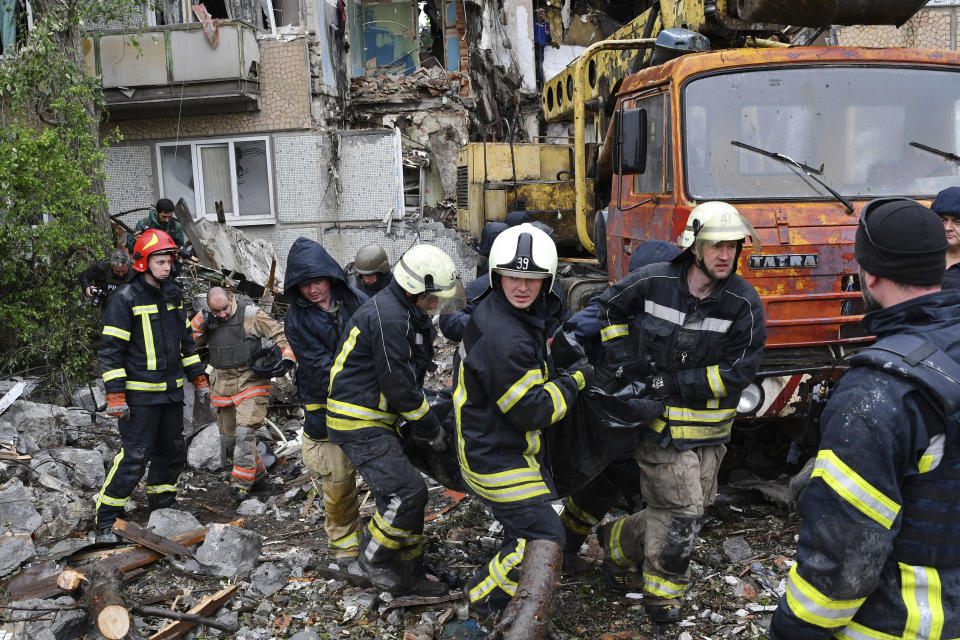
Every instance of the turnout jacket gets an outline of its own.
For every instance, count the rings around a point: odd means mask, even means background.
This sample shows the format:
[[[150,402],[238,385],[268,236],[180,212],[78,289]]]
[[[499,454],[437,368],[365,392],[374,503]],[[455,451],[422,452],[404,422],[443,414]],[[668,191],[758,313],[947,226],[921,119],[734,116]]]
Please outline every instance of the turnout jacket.
[[[368,300],[367,296],[347,284],[347,278],[341,268],[319,243],[302,237],[295,241],[288,255],[285,279],[285,298],[291,301],[285,320],[285,332],[290,345],[298,359],[297,390],[307,411],[325,411],[330,373],[349,320],[361,305]],[[331,303],[328,310],[305,299],[299,292],[298,285],[324,277],[329,278],[331,287]],[[306,434],[315,440],[326,440],[326,429]]]
[[[546,303],[560,304],[552,296],[535,302],[531,311],[519,310],[512,306],[499,289],[494,289],[482,300],[471,317],[462,341],[453,402],[456,422],[458,459],[464,480],[479,497],[491,502],[516,506],[556,499],[557,495],[551,473],[544,466],[544,453],[541,438],[542,430],[563,419],[574,404],[585,381],[581,375],[560,374],[554,368],[547,341],[557,324]]]
[[[433,368],[433,343],[436,331],[430,318],[418,310],[395,281],[360,307],[350,320],[330,373],[330,384],[327,401],[327,427],[330,440],[337,444],[378,434],[379,429],[393,430],[400,416],[411,422],[424,420],[431,412],[421,386],[426,372]]]
[[[98,357],[106,393],[125,392],[129,405],[148,405],[182,402],[184,378],[193,379],[204,372],[178,290],[171,282],[165,290],[177,295],[163,295],[160,289],[147,284],[142,274],[138,274],[131,282],[120,286],[108,300],[101,316],[103,325]],[[177,298],[177,302],[169,302],[164,300]]]
[[[211,377],[211,406],[218,407],[234,406],[251,397],[270,395],[271,380],[260,377],[248,365],[228,368],[214,368]],[[282,358],[296,363],[296,358],[288,342],[282,325],[251,303],[245,305],[242,321],[244,336],[264,339],[281,348]],[[200,312],[191,320],[192,335],[197,345],[202,346],[208,342],[213,332],[221,330],[218,319],[211,315],[216,322],[217,327],[211,327],[207,312]],[[231,297],[231,320],[235,320],[234,316],[238,313],[238,304],[236,298]]]
[[[872,366],[853,366],[839,381],[821,416],[821,439],[812,478],[798,499],[801,519],[796,565],[792,567],[770,630],[775,640],[838,638],[849,640],[889,640],[897,638],[960,638],[960,570],[956,550],[960,543],[960,441],[938,441],[934,435],[945,423],[916,383]],[[867,314],[863,320],[864,329],[880,338],[897,334],[918,336],[960,362],[960,291],[940,291]],[[909,562],[905,554],[925,548],[951,551],[943,561]],[[937,474],[925,497],[911,489]],[[910,529],[929,532],[919,537],[906,533]]]
[[[665,446],[671,441],[680,450],[728,442],[741,391],[752,381],[759,367],[766,336],[763,311],[758,294],[752,286],[736,274],[717,283],[709,296],[701,300],[689,292],[686,270],[696,268],[688,253],[670,262],[650,265],[628,275],[612,285],[597,299],[602,341],[607,361],[614,367],[622,365],[643,377],[658,371],[671,373],[680,390],[665,401],[667,411],[650,425],[651,436]]]

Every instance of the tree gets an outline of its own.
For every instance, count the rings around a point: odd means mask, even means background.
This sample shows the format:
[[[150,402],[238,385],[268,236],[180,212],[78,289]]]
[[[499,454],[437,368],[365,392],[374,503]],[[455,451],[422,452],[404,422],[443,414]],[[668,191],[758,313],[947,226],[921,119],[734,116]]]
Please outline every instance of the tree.
[[[138,6],[129,0],[33,0],[35,23],[15,57],[0,62],[0,255],[4,256],[0,277],[0,375],[29,371],[62,388],[62,383],[88,379],[99,327],[98,315],[87,308],[76,277],[89,261],[102,255],[112,245],[103,182],[103,155],[99,133],[104,98],[98,80],[88,74],[83,54],[81,24],[124,17]]]

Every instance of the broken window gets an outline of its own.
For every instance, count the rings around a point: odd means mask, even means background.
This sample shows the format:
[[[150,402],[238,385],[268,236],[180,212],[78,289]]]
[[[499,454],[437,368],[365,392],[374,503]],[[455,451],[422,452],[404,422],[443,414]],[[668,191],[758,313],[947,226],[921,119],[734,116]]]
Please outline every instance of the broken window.
[[[0,0],[0,56],[12,55],[18,46],[23,44],[27,31],[32,28],[33,18],[30,3],[25,0]]]
[[[364,60],[366,75],[377,75],[382,73],[411,74],[419,67],[420,62],[417,12],[417,4],[408,0],[400,0],[393,2],[364,2],[362,9],[362,17]]]
[[[260,224],[273,222],[274,215],[268,138],[239,138],[233,139],[158,144],[159,185],[163,196],[175,201],[182,196],[197,216],[215,219],[217,208],[221,206],[227,221],[232,224]]]
[[[192,7],[197,4],[203,4],[211,18],[241,20],[251,24],[259,30],[272,29],[279,26],[300,24],[300,13],[299,0],[204,0],[200,2],[193,0],[156,0],[147,8],[147,25],[152,26],[171,25],[198,21]],[[0,0],[0,6],[3,2],[12,0]]]

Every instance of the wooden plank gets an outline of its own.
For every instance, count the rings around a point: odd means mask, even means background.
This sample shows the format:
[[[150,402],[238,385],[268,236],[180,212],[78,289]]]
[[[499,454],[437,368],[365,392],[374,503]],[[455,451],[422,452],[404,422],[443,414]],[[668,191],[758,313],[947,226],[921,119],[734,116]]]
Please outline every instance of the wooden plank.
[[[171,557],[181,556],[193,558],[194,554],[187,548],[167,538],[145,529],[137,524],[117,518],[113,526],[113,531],[123,538],[137,543],[145,547]]]
[[[231,585],[222,590],[205,598],[188,612],[191,614],[210,617],[235,595],[238,590],[238,585]],[[188,621],[179,621],[167,625],[148,639],[151,640],[174,640],[181,637],[194,627],[196,623]]]

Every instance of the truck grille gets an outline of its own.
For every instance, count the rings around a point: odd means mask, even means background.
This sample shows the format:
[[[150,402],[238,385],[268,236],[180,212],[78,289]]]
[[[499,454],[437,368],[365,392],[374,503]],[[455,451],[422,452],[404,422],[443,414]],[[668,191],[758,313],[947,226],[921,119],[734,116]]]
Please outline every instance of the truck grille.
[[[457,208],[464,209],[468,208],[468,166],[457,166]]]

